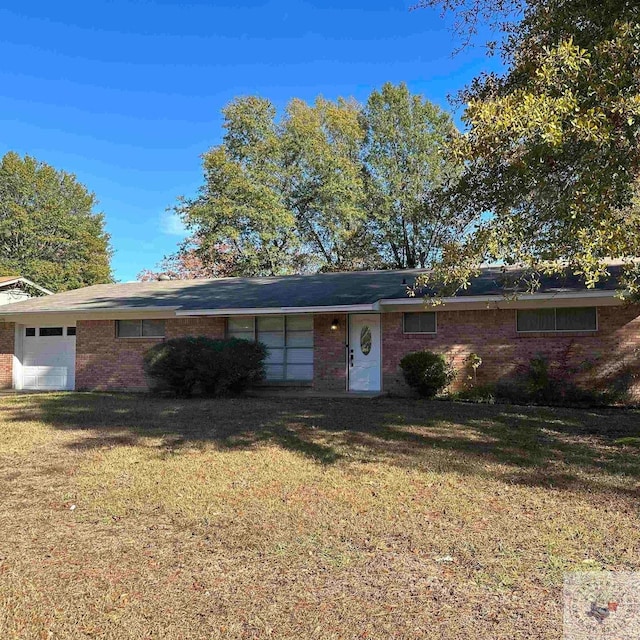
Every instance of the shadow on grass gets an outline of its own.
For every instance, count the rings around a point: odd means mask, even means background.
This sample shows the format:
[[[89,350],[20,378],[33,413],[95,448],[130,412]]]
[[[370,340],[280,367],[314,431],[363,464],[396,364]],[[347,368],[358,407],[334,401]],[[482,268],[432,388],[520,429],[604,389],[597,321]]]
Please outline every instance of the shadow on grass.
[[[246,449],[270,443],[305,456],[321,464],[330,466],[341,459],[361,462],[378,461],[426,470],[447,471],[499,478],[508,482],[560,489],[580,489],[610,491],[637,497],[637,491],[619,486],[615,478],[640,478],[640,458],[635,447],[623,444],[640,436],[640,412],[627,410],[579,410],[388,399],[312,399],[288,398],[266,399],[172,400],[139,395],[96,393],[26,395],[7,403],[3,418],[18,421],[41,421],[55,428],[88,431],[69,446],[84,449],[134,445],[144,438],[160,438],[160,447],[178,451],[181,447],[213,444],[221,449]]]

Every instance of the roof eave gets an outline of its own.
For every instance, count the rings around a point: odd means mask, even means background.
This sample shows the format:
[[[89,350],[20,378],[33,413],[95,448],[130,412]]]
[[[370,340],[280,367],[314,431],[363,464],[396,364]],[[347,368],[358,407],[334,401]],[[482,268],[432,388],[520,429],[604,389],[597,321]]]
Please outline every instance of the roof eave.
[[[88,308],[84,308],[40,309],[18,310],[12,309],[18,302],[4,306],[9,307],[7,310],[0,308],[0,318],[37,315],[63,315],[71,315],[75,314],[79,315],[92,314],[116,314],[129,313],[152,312],[175,312],[181,307],[175,306],[157,306],[135,307]]]
[[[23,283],[47,295],[53,295],[53,292],[41,286],[26,278],[20,276],[10,280],[4,281],[0,283],[1,287],[9,286],[18,283]]]
[[[176,311],[176,317],[209,316],[231,316],[254,315],[272,315],[293,314],[316,313],[359,313],[379,311],[379,304],[376,302],[367,304],[343,305],[276,307],[242,308],[204,309],[182,310]]]

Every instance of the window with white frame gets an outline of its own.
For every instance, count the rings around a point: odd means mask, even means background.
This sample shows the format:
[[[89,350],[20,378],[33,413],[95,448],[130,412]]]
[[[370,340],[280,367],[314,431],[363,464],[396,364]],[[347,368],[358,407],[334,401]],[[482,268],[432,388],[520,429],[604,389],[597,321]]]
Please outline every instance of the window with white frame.
[[[436,333],[436,312],[409,312],[403,314],[403,329],[404,333]]]
[[[577,307],[575,308],[517,309],[517,331],[521,333],[534,332],[561,332],[584,331],[597,331],[597,307]]]
[[[263,342],[268,350],[266,365],[266,379],[270,381],[311,381],[313,377],[313,317],[309,315],[269,315],[265,316],[256,316],[230,317],[227,321],[227,336]]]

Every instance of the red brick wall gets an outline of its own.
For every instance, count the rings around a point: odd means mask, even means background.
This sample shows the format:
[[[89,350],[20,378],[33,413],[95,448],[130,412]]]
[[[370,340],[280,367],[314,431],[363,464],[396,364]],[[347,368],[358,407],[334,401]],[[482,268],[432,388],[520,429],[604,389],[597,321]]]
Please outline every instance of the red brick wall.
[[[477,353],[483,361],[477,372],[478,385],[492,382],[518,374],[536,354],[545,356],[551,365],[576,382],[585,386],[603,389],[615,381],[628,386],[631,396],[640,400],[640,305],[621,307],[599,307],[598,312],[599,331],[595,332],[518,334],[516,330],[516,310],[438,311],[437,335],[403,335],[402,313],[382,314],[383,366],[383,389],[388,392],[403,393],[407,391],[399,366],[402,356],[409,352],[427,349],[446,354],[451,360],[459,374],[451,387],[459,389],[470,383],[469,377],[472,373],[468,358],[471,353]]]
[[[0,388],[12,388],[13,363],[13,357],[15,346],[15,327],[14,323],[0,323]]]
[[[77,322],[76,353],[76,389],[144,390],[148,387],[143,370],[142,361],[144,352],[162,339],[156,338],[117,338],[114,320],[85,320]],[[215,338],[225,337],[225,320],[220,318],[165,319],[166,338],[170,338],[191,335],[197,336],[204,335]]]
[[[413,351],[428,349],[447,354],[459,372],[453,388],[461,388],[468,384],[471,373],[468,356],[475,352],[484,360],[477,373],[479,385],[515,375],[533,357],[539,354],[586,386],[605,388],[612,380],[627,381],[633,397],[640,401],[640,306],[600,307],[599,312],[599,328],[597,332],[565,334],[517,334],[515,324],[516,311],[509,310],[438,311],[438,331],[435,336],[402,334],[402,313],[382,313],[383,392],[403,393],[407,391],[398,365],[402,356]],[[77,328],[76,384],[78,389],[145,389],[147,385],[142,366],[142,355],[159,339],[116,339],[114,321],[78,321]],[[346,314],[319,314],[314,317],[314,390],[346,390]],[[224,336],[225,320],[221,318],[166,319],[166,338],[188,335]],[[13,325],[0,325],[0,386],[10,386],[14,334]],[[340,329],[331,332],[330,325],[336,318]]]
[[[314,316],[314,373],[313,388],[319,390],[344,391],[346,387],[346,342],[347,318],[346,314],[319,314]],[[331,324],[334,319],[338,320],[339,326],[336,331],[331,331]]]

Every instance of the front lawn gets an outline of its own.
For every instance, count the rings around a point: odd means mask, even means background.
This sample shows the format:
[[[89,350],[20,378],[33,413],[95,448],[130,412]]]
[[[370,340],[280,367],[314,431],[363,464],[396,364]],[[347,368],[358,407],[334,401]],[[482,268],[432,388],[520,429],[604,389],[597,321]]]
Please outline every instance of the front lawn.
[[[640,570],[640,413],[629,411],[586,411],[378,399],[242,399],[174,401],[141,396],[79,393],[0,397],[0,638],[297,638],[557,638],[561,636],[562,573],[573,570]]]

